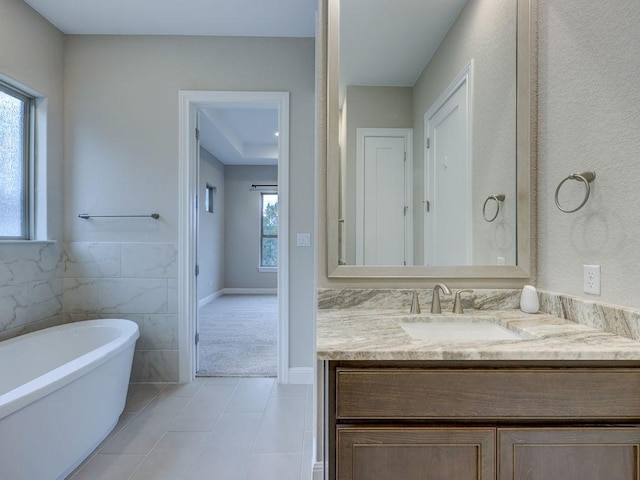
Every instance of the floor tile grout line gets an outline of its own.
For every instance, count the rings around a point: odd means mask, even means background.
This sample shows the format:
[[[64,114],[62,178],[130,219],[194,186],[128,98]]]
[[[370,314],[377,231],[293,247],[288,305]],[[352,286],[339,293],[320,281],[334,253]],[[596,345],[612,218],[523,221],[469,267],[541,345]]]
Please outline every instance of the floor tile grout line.
[[[215,423],[212,428],[207,439],[201,446],[200,451],[197,456],[195,460],[189,468],[184,479],[188,479],[191,475],[203,453],[206,447],[207,442],[211,438],[216,427],[220,422],[233,396],[237,390],[240,383],[239,380],[234,386],[234,388],[227,401],[224,407],[221,411],[217,418]],[[202,385],[206,385],[209,382],[205,381]],[[212,382],[211,385],[215,385],[215,382]],[[215,377],[208,377],[211,378],[217,378]]]
[[[115,435],[106,442],[105,443],[106,437],[102,441],[100,446],[93,451],[83,462],[82,466],[75,471],[72,476],[68,477],[68,480],[72,480],[92,461],[100,454],[102,454],[103,449],[123,431],[133,420],[154,401],[167,386],[162,384],[162,388],[140,409],[135,413],[133,413],[130,419],[123,425],[121,427]],[[118,418],[118,422],[116,422],[116,427],[121,415],[127,414],[123,409],[123,411]],[[111,432],[107,433],[108,438]],[[126,402],[125,404],[125,410],[126,408]]]
[[[127,478],[127,480],[132,480],[136,474],[140,467],[153,451],[157,446],[161,440],[165,437],[170,428],[177,420],[180,415],[191,403],[195,397],[200,391],[204,384],[204,382],[197,390],[196,392],[189,400],[175,415],[172,422],[169,424],[154,444],[149,450],[143,457],[136,467]],[[140,413],[152,403],[150,402],[138,413]],[[160,396],[159,392],[156,397]]]

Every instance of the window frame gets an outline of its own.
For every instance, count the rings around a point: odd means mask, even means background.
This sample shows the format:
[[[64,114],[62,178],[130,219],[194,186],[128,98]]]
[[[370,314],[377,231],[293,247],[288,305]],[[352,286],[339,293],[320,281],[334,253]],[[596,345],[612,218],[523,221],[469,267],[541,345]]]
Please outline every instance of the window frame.
[[[35,97],[16,87],[0,79],[0,91],[24,102],[24,109],[23,130],[24,136],[23,141],[22,164],[23,180],[22,199],[21,201],[23,206],[22,221],[23,228],[20,236],[8,236],[0,235],[0,241],[33,240],[35,231],[35,201],[34,197],[35,187],[35,159],[34,155],[35,149]]]
[[[217,194],[217,187],[209,183],[206,183],[205,190],[205,211],[209,213],[215,213],[215,198]]]
[[[275,190],[266,191],[260,192],[260,211],[259,209],[260,216],[259,229],[260,227],[259,236],[259,253],[258,270],[261,272],[274,272],[278,270],[278,265],[274,266],[268,266],[263,264],[263,239],[274,238],[278,240],[279,234],[278,230],[274,236],[273,234],[264,235],[264,200],[266,195],[275,195],[279,202],[278,192]],[[278,213],[278,229],[279,231],[279,211]],[[278,243],[278,249],[279,247],[279,241]]]

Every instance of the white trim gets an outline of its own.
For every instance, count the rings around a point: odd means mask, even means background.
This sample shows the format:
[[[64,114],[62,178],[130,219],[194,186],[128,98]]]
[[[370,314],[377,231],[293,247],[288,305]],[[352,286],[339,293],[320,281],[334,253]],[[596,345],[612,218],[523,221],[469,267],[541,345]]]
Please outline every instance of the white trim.
[[[312,472],[312,480],[324,480],[324,464],[321,462],[315,462],[313,463]]]
[[[203,298],[198,301],[198,308],[200,308],[213,301],[224,294],[224,289],[221,289]]]
[[[409,214],[406,218],[405,225],[405,262],[409,265],[413,264],[413,136],[413,128],[356,128],[356,202],[355,215],[356,237],[356,265],[364,265],[364,211],[365,141],[365,137],[403,137],[405,142],[406,159],[405,170],[405,205],[409,207]]]
[[[237,295],[269,295],[278,294],[278,288],[223,288],[223,294],[226,295],[234,294]]]
[[[295,384],[313,384],[314,380],[314,371],[312,367],[290,367],[288,375],[289,379],[288,383]]]
[[[195,323],[197,312],[196,284],[194,275],[196,254],[194,232],[196,227],[197,163],[194,131],[196,123],[197,110],[202,107],[239,104],[257,106],[270,106],[278,109],[279,129],[278,185],[280,215],[278,233],[279,242],[278,295],[279,322],[278,329],[278,382],[288,384],[289,364],[289,328],[288,295],[289,247],[288,243],[289,223],[288,193],[289,187],[289,92],[280,92],[179,91],[179,206],[178,282],[179,342],[179,383],[191,382],[195,376]]]
[[[258,271],[261,273],[277,273],[278,269],[278,267],[258,267]]]
[[[464,85],[466,89],[467,113],[467,169],[472,173],[473,163],[473,91],[474,69],[474,58],[469,63],[458,75],[429,108],[424,115],[424,139],[429,138],[430,123],[431,119],[458,89]],[[466,224],[471,226],[467,236],[467,265],[473,265],[473,189],[472,174],[467,176],[467,184],[464,188],[468,194],[469,206],[467,213]],[[426,140],[423,145],[424,159],[423,179],[424,183],[424,205],[431,201],[432,187],[430,182],[431,156],[432,148],[427,148]],[[433,215],[425,215],[423,238],[424,262],[427,266],[429,257],[428,250],[429,233],[433,230],[432,223]]]

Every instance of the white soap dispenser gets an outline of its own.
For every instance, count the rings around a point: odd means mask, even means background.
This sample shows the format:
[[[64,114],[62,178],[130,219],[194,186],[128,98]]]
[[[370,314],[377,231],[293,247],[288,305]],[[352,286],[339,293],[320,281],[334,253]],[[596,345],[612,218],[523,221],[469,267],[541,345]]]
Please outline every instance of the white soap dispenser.
[[[520,307],[523,312],[528,313],[537,313],[539,310],[539,301],[536,289],[533,285],[525,285],[523,288],[520,300]]]

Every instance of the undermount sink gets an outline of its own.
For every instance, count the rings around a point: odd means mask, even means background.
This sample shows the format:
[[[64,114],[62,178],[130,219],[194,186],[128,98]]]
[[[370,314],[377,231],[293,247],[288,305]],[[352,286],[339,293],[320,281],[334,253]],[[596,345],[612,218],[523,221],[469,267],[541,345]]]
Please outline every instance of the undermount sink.
[[[414,339],[425,340],[434,343],[454,343],[480,341],[505,340],[513,340],[522,339],[522,336],[499,325],[489,317],[436,316],[425,318],[407,319],[400,322],[400,325],[406,333]]]

